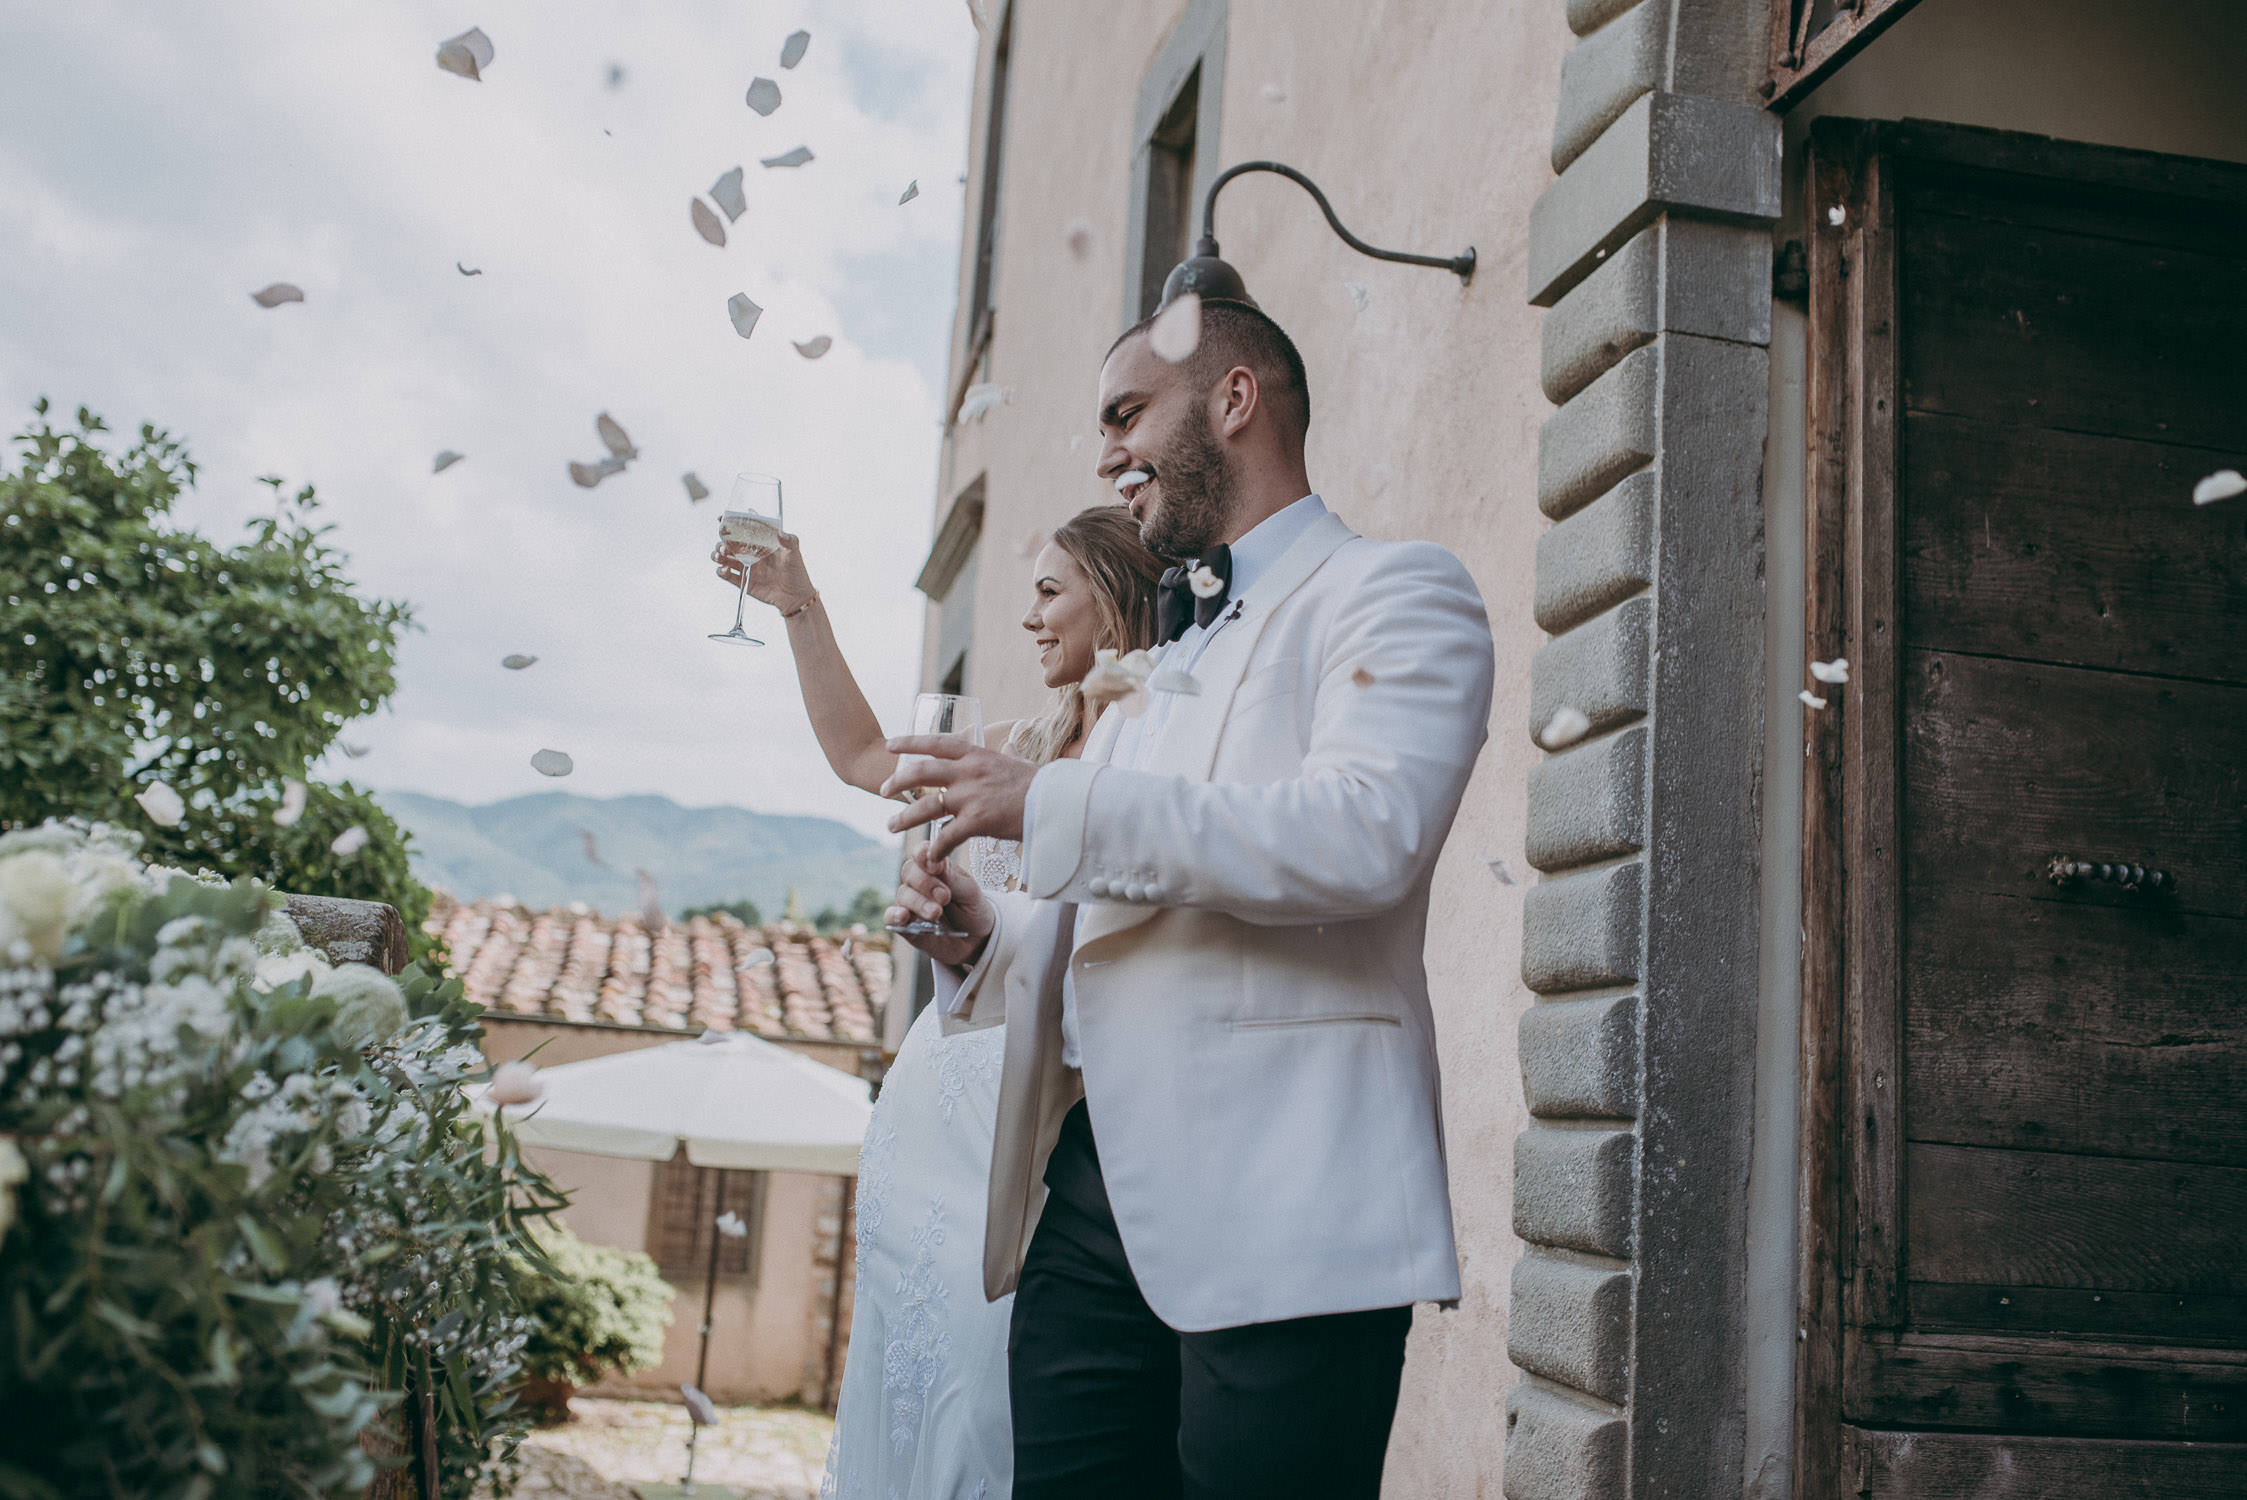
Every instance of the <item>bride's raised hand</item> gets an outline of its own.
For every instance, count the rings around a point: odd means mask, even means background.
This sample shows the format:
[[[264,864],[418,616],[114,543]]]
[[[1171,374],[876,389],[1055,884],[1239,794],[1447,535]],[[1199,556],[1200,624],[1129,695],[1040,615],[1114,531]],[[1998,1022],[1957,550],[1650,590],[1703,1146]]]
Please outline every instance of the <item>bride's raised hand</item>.
[[[799,537],[782,532],[776,549],[754,554],[722,543],[711,553],[719,577],[736,590],[741,586],[743,558],[749,559],[748,595],[787,614],[813,595],[814,589],[801,554]]]

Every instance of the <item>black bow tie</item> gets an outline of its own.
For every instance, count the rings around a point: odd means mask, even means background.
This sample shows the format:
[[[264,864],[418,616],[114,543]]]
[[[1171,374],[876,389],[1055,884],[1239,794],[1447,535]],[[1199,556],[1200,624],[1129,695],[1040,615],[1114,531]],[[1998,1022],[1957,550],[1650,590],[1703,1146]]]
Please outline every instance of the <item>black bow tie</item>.
[[[1208,627],[1228,602],[1232,569],[1230,546],[1219,544],[1202,553],[1195,563],[1174,565],[1162,574],[1158,586],[1158,644],[1168,644],[1179,639],[1191,623]],[[1205,566],[1219,578],[1221,587],[1209,597],[1198,597],[1191,588],[1190,573]]]

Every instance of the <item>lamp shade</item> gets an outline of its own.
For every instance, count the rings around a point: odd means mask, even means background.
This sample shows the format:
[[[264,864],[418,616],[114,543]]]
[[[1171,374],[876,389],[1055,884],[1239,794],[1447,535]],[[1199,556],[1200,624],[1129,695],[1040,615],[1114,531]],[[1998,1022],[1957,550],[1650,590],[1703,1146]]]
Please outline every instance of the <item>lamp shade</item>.
[[[1220,256],[1218,244],[1212,236],[1204,235],[1199,238],[1192,257],[1176,266],[1166,279],[1158,309],[1167,307],[1182,294],[1192,291],[1204,300],[1221,299],[1237,301],[1256,306],[1237,270]]]

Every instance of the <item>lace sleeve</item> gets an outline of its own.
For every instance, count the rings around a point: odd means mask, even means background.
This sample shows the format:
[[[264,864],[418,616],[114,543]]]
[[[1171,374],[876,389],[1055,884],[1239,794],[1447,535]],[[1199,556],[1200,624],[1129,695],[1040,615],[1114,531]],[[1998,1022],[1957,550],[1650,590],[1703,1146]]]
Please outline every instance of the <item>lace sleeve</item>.
[[[982,889],[997,891],[1022,890],[1023,871],[1020,842],[1012,840],[999,840],[978,836],[967,841],[962,852],[967,870]]]

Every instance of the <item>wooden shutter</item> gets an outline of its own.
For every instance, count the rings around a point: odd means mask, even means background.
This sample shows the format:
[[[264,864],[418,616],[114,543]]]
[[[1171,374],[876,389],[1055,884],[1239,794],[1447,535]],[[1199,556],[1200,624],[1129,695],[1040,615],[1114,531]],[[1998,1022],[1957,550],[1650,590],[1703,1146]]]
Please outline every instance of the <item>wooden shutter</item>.
[[[730,1210],[744,1220],[749,1233],[743,1238],[719,1237],[717,1270],[720,1276],[746,1278],[754,1285],[759,1273],[767,1174],[695,1167],[682,1152],[656,1166],[647,1243],[663,1276],[675,1283],[690,1283],[707,1275],[717,1216]]]

